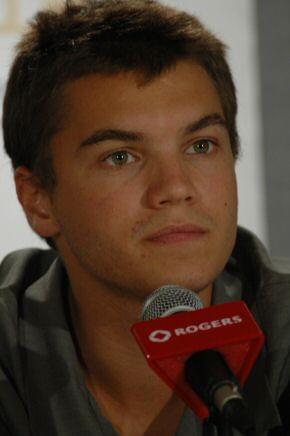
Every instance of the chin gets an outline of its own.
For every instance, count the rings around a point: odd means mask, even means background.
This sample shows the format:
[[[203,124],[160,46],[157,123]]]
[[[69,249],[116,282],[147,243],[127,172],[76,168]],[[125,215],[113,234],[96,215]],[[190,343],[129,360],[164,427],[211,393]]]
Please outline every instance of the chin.
[[[178,275],[171,275],[161,280],[157,281],[152,288],[151,293],[156,289],[166,285],[177,285],[186,288],[195,292],[199,293],[211,286],[214,280],[212,280],[209,278],[202,277],[198,278],[197,277],[193,278],[192,275],[189,277]]]

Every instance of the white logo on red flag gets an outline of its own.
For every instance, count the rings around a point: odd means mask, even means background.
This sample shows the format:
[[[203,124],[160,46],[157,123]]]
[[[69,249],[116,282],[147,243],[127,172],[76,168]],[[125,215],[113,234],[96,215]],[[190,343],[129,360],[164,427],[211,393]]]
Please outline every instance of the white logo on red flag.
[[[172,335],[170,331],[166,330],[155,330],[157,331],[153,331],[149,336],[150,341],[153,342],[164,342],[168,341],[171,337]]]

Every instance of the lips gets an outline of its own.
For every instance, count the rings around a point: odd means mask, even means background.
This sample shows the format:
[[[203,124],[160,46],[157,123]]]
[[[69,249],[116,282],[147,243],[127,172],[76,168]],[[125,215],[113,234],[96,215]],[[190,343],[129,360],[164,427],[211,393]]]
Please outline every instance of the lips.
[[[205,235],[207,232],[207,230],[198,226],[190,224],[186,224],[182,225],[170,225],[154,233],[147,238],[147,240],[152,241],[167,243],[174,242],[179,242],[186,241],[198,238]]]

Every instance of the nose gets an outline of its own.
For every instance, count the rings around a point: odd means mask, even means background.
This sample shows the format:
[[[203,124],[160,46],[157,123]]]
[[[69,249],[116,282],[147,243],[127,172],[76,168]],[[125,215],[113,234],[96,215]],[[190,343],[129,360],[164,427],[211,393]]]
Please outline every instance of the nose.
[[[196,201],[197,197],[197,192],[194,180],[194,170],[188,163],[179,161],[177,157],[164,160],[155,166],[152,170],[147,190],[147,203],[150,208],[163,208],[171,205],[186,204],[190,204]]]

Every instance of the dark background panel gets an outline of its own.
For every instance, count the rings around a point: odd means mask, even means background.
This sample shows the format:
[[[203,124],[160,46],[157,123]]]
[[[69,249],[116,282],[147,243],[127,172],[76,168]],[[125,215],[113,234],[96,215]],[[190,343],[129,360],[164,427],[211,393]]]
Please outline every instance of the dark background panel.
[[[270,251],[272,255],[290,257],[290,0],[257,0],[257,24],[259,39],[260,74],[261,78],[262,120],[263,148],[265,160],[267,215],[269,234]]]

